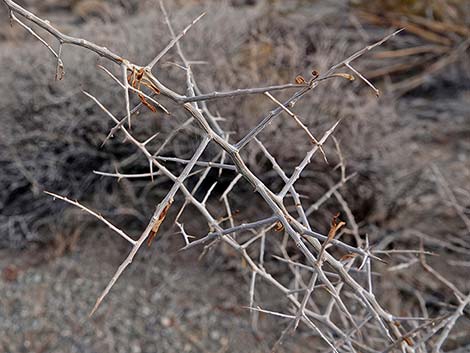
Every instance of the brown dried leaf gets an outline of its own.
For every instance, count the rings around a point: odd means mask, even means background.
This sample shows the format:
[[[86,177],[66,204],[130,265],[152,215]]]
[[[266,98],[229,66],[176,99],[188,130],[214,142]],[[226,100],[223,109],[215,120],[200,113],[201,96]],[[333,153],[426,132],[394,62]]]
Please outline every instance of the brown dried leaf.
[[[340,262],[344,261],[357,257],[357,254],[354,253],[344,254],[340,259]]]
[[[355,79],[356,78],[352,75],[347,73],[337,73],[330,75],[334,77],[339,77],[344,78],[350,81],[354,81]]]
[[[127,78],[129,85],[135,89],[140,90],[140,86],[143,85],[151,90],[156,94],[160,94],[160,91],[156,85],[151,82],[146,76],[147,74],[143,68],[139,69],[133,68],[132,69]],[[153,105],[148,102],[142,94],[137,93],[138,96],[143,105],[153,112],[157,112],[157,109]]]
[[[142,84],[149,88],[150,89],[156,94],[160,94],[160,91],[156,85],[151,82],[151,81],[146,78],[145,77],[143,81],[142,79]]]
[[[295,79],[295,82],[298,84],[306,84],[306,80],[301,75],[297,75]]]
[[[127,79],[128,83],[131,85],[132,85],[131,82],[131,78],[133,77],[134,73],[134,71],[132,71],[128,74]]]
[[[141,81],[144,76],[144,72],[145,73],[143,68],[142,68],[138,70],[136,70],[136,79],[139,81]]]
[[[284,228],[283,224],[279,221],[277,221],[275,225],[274,231],[275,230],[276,232],[280,232],[284,230]]]
[[[338,223],[338,218],[340,214],[339,211],[333,218],[331,224],[330,231],[329,229],[328,237],[321,247],[318,258],[321,263],[322,260],[324,251],[331,240],[333,240],[337,232],[340,228],[346,224],[345,222],[339,221]]]
[[[346,224],[345,222],[338,220],[340,213],[338,212],[333,218],[332,220],[330,229],[328,235],[328,241],[331,241],[335,236],[338,230]]]
[[[160,215],[157,221],[153,226],[150,232],[149,236],[147,240],[147,246],[149,247],[156,236],[158,232],[160,226],[163,222],[167,214],[169,209],[171,206],[174,200],[170,200],[165,206]]]
[[[142,104],[144,104],[147,108],[153,112],[157,112],[157,110],[152,104],[148,103],[148,102],[143,95],[139,94],[138,94],[140,101],[141,99]]]
[[[414,344],[412,340],[409,336],[404,336],[403,339],[411,348],[412,346],[413,348]]]

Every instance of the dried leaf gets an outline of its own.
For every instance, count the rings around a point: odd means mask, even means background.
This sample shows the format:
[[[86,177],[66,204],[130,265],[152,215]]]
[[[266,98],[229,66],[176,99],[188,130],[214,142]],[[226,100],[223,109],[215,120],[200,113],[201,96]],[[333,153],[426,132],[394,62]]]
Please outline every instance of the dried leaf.
[[[298,84],[306,84],[306,80],[300,75],[297,75],[295,79],[295,82]]]
[[[355,79],[356,78],[352,75],[347,73],[337,73],[330,75],[333,77],[339,77],[344,78],[350,81],[354,81]]]
[[[163,222],[167,214],[169,209],[171,206],[174,200],[170,200],[165,206],[160,215],[157,221],[153,226],[150,232],[149,236],[147,240],[147,246],[150,246],[153,240],[156,236],[158,232],[160,226]]]
[[[145,73],[143,68],[142,68],[138,70],[136,70],[136,79],[139,81],[141,81],[144,75],[144,73]]]
[[[274,231],[275,230],[276,232],[280,232],[284,230],[284,228],[283,224],[279,221],[277,221],[275,225]]]
[[[318,258],[320,262],[323,261],[323,254],[327,246],[331,240],[333,240],[337,232],[340,228],[346,224],[345,222],[339,221],[338,223],[338,219],[340,214],[339,211],[333,218],[331,224],[330,231],[329,229],[328,237],[324,243],[323,243],[319,253],[319,257]]]
[[[338,220],[340,213],[338,212],[333,218],[332,220],[330,229],[328,235],[328,241],[331,241],[335,236],[338,230],[346,224],[345,222]]]
[[[354,253],[344,254],[340,259],[340,262],[344,261],[357,257],[357,254]]]
[[[157,86],[150,81],[146,76],[147,74],[143,68],[137,69],[133,67],[130,73],[127,78],[129,85],[135,89],[140,90],[140,86],[143,85],[151,90],[156,94],[160,94],[160,91]],[[148,102],[142,94],[138,93],[137,94],[143,105],[153,112],[157,112],[157,109],[153,105]]]
[[[157,110],[152,104],[148,103],[148,102],[143,95],[139,94],[138,94],[140,101],[141,99],[142,104],[144,104],[147,108],[153,112],[157,112]]]
[[[133,77],[134,73],[134,71],[131,71],[127,77],[127,80],[130,85],[131,83],[131,78]]]
[[[411,348],[412,346],[413,348],[414,344],[412,340],[409,336],[404,336],[403,339]]]
[[[156,94],[160,94],[160,91],[156,85],[151,82],[151,81],[146,78],[145,77],[145,81],[141,81],[143,82],[141,83],[150,89]]]

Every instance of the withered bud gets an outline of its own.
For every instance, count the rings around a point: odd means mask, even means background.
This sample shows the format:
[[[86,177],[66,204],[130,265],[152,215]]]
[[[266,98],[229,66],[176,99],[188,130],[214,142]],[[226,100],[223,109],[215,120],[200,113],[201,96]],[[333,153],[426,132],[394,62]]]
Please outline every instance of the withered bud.
[[[306,81],[301,75],[297,75],[295,79],[295,82],[298,84],[305,84],[306,82]]]

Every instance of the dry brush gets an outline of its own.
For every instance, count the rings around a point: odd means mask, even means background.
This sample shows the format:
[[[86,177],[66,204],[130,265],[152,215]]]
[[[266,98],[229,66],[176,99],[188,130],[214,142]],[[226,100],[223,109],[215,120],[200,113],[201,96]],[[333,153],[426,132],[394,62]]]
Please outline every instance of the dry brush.
[[[438,317],[395,315],[383,306],[375,293],[373,267],[387,251],[371,245],[367,236],[361,234],[348,204],[339,192],[339,188],[353,177],[346,168],[338,141],[334,140],[342,179],[317,200],[305,200],[297,188],[303,173],[317,154],[328,164],[330,157],[324,147],[331,140],[342,121],[332,122],[330,128],[320,134],[312,132],[295,110],[306,98],[321,89],[324,83],[331,80],[360,80],[378,96],[380,91],[355,67],[357,59],[396,35],[400,30],[354,53],[323,72],[312,71],[309,77],[298,76],[293,83],[206,93],[201,90],[193,73],[196,62],[187,57],[180,39],[204,18],[205,13],[197,17],[180,32],[175,31],[162,3],[161,10],[173,39],[148,64],[139,65],[115,52],[88,40],[64,34],[50,23],[10,0],[3,0],[9,9],[11,23],[20,26],[46,46],[56,63],[55,80],[66,79],[68,69],[61,58],[69,46],[76,46],[95,53],[107,60],[113,67],[98,67],[102,74],[111,78],[120,92],[113,107],[103,105],[99,96],[86,91],[82,92],[114,123],[103,144],[122,136],[124,144],[131,144],[148,164],[148,171],[137,174],[125,174],[118,171],[96,171],[99,175],[119,180],[131,178],[163,179],[171,183],[140,235],[134,237],[97,212],[73,198],[47,191],[52,197],[70,203],[97,218],[129,243],[130,251],[98,298],[90,314],[96,311],[116,282],[144,245],[151,246],[162,224],[170,215],[184,242],[182,251],[201,246],[203,254],[221,242],[236,252],[251,272],[247,310],[251,311],[255,327],[259,312],[275,316],[286,327],[272,350],[277,349],[287,335],[295,331],[301,324],[321,339],[321,351],[344,352],[439,352],[453,327],[470,302],[470,295],[461,292],[426,263],[424,249],[417,249],[422,266],[452,291],[460,303],[455,310]],[[238,141],[233,141],[221,118],[209,108],[211,101],[244,97],[263,94],[272,108],[253,125]],[[279,163],[263,141],[261,132],[278,119],[291,119],[311,146],[291,173]],[[247,222],[238,222],[234,211],[232,195],[237,185],[244,182],[252,189],[253,199],[262,200],[267,211],[263,218]],[[136,115],[143,110],[149,110],[161,119],[172,119],[175,111],[184,112],[185,121],[161,140],[160,131],[148,131],[145,139],[138,139],[134,131],[141,122]],[[170,50],[176,50],[180,63],[171,63],[184,73],[187,86],[174,89],[162,82],[155,67]],[[273,173],[283,182],[279,190],[273,190],[249,165],[245,151],[250,144],[256,146],[271,165]],[[311,215],[333,196],[341,204],[347,225],[336,216],[332,219],[327,235],[316,231]],[[162,155],[161,151],[183,128],[192,128],[195,147],[190,158]],[[260,281],[278,290],[286,298],[282,313],[265,306],[256,289]],[[207,223],[209,232],[195,240],[185,229],[183,214],[190,205],[198,211],[201,222]],[[215,201],[216,182],[201,192],[201,186],[212,172],[230,176],[230,181]],[[280,279],[269,271],[271,257],[287,266],[291,280]],[[209,202],[224,210],[225,216],[221,217],[209,206]],[[178,176],[169,165],[175,163],[182,166]],[[279,92],[289,92],[290,96],[284,100],[275,97]],[[162,145],[157,148],[152,144],[158,135]],[[275,247],[283,255],[275,256],[271,252]],[[113,113],[118,105],[123,114]]]

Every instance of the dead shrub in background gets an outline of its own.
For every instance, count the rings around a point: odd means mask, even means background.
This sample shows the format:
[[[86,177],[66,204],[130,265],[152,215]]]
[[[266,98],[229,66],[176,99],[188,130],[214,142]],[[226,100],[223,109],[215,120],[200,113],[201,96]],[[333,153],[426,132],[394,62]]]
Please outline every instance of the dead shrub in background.
[[[2,203],[4,210],[0,224],[3,232],[2,243],[9,246],[25,246],[25,240],[43,242],[53,236],[54,230],[48,229],[51,219],[62,207],[52,204],[45,205],[40,190],[54,188],[57,192],[70,190],[78,199],[88,198],[99,190],[105,192],[103,210],[107,209],[110,215],[118,213],[141,223],[149,213],[153,195],[148,193],[148,183],[137,180],[121,181],[124,185],[129,184],[125,193],[121,194],[113,181],[89,174],[94,169],[115,169],[124,170],[132,163],[132,171],[140,171],[147,167],[132,158],[133,149],[111,139],[103,148],[99,148],[111,123],[91,113],[96,109],[81,93],[80,87],[95,86],[107,91],[101,100],[110,106],[117,91],[112,85],[112,80],[98,76],[95,67],[102,62],[91,56],[83,55],[74,47],[64,52],[63,61],[69,63],[67,69],[69,80],[51,82],[49,73],[55,70],[54,64],[40,59],[45,48],[24,33],[29,49],[5,43],[1,58],[2,66],[10,68],[4,72],[4,81],[12,83],[2,96],[2,106],[8,113],[5,117],[0,142],[5,152],[5,173],[1,176],[8,187],[2,191]],[[350,35],[340,35],[328,30],[317,31],[308,24],[332,13],[330,9],[318,13],[306,12],[301,18],[305,23],[301,26],[289,20],[279,23],[272,19],[276,14],[266,17],[267,9],[257,7],[241,8],[228,7],[228,11],[220,12],[214,4],[211,18],[188,34],[187,48],[196,58],[215,65],[215,70],[207,70],[208,64],[195,65],[194,69],[203,90],[225,90],[235,86],[261,85],[265,82],[291,82],[297,74],[310,75],[306,67],[324,70],[335,58],[347,56],[347,52],[361,49],[366,43],[347,44]],[[347,135],[338,137],[351,164],[352,171],[364,173],[367,166],[356,169],[356,161],[368,160],[369,142],[371,146],[386,133],[394,114],[390,107],[381,107],[374,100],[363,97],[349,90],[346,97],[335,93],[343,83],[333,82],[311,97],[309,103],[298,107],[298,114],[305,117],[305,123],[313,129],[325,130],[334,119],[342,118],[345,124],[352,124]],[[85,37],[94,38],[110,48],[123,48],[123,55],[145,62],[151,59],[145,39],[157,32],[163,43],[171,39],[157,15],[152,13],[130,18],[119,24],[109,21],[104,23],[86,22],[80,31]],[[298,156],[308,151],[309,144],[291,119],[279,119],[266,132],[266,145],[281,164],[291,170],[299,161]],[[266,97],[253,96],[246,99],[237,98],[209,104],[223,116],[234,116],[226,122],[228,131],[234,131],[233,138],[239,138],[253,123],[251,115],[259,115],[271,104]],[[266,174],[266,181],[280,184],[280,180],[272,177],[271,166],[255,145],[247,149],[247,162],[257,173]],[[331,169],[320,160],[315,160],[316,172],[315,179],[322,178],[317,190],[301,191],[313,198],[320,196],[330,187]],[[185,119],[175,113],[176,118],[163,122],[142,110],[142,124],[135,126],[143,131],[154,125],[158,130],[169,131]],[[171,154],[183,156],[191,151],[191,141],[184,129],[166,149]],[[184,78],[176,67],[164,63],[158,69],[164,79],[171,79],[175,85],[184,85]],[[180,22],[195,15],[195,8],[181,9],[174,15]],[[302,143],[285,145],[277,132],[281,130]],[[135,212],[130,213],[119,207],[125,199],[132,201]],[[61,25],[71,31],[75,19]],[[70,225],[76,216],[75,212],[63,223]],[[360,136],[359,143],[349,145],[348,140]],[[17,56],[25,58],[21,65],[15,65]],[[164,140],[163,133],[155,139],[155,144]],[[170,52],[167,62],[177,60]],[[23,34],[20,28],[16,28],[15,37]],[[379,129],[368,127],[376,122]],[[380,116],[371,122],[370,115]],[[74,115],[74,122],[70,124],[70,114]],[[37,148],[38,143],[46,147],[41,150]],[[126,198],[129,191],[134,197]],[[300,28],[311,28],[305,32]],[[32,55],[31,50],[39,51]]]

